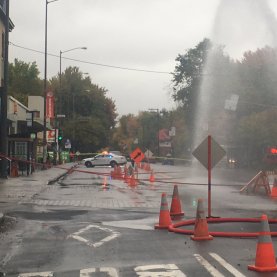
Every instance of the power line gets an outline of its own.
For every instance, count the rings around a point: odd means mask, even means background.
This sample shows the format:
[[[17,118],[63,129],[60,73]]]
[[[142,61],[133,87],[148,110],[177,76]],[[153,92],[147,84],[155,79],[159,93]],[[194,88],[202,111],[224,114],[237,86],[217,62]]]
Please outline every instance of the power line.
[[[161,71],[150,70],[134,68],[131,68],[119,66],[105,64],[92,62],[76,59],[64,57],[62,57],[63,59],[77,62],[87,64],[105,67],[118,69],[123,70],[133,71],[149,73],[162,74],[168,74],[172,75],[172,73],[171,72]],[[29,51],[41,54],[46,54],[42,51],[18,45],[14,43],[10,42],[9,42],[12,46]],[[52,53],[47,53],[47,55],[59,58],[59,55],[51,54]]]

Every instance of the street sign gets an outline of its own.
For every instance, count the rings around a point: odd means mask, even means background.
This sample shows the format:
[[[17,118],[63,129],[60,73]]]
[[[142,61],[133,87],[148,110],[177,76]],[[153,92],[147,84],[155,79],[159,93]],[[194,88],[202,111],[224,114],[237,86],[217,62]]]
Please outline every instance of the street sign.
[[[193,151],[192,155],[207,169],[209,169],[208,154],[208,137]],[[212,169],[226,154],[225,150],[212,138],[211,139],[211,161],[210,168]]]
[[[208,218],[212,217],[211,214],[211,176],[212,168],[224,157],[226,153],[224,149],[209,135],[193,152],[193,156],[197,158],[203,166],[207,168],[208,172]]]
[[[59,118],[65,118],[66,117],[65,114],[57,114],[56,117]]]
[[[71,143],[69,139],[68,138],[65,142],[65,148],[67,149],[71,149]]]
[[[149,159],[153,157],[153,154],[148,148],[145,153],[144,152],[145,157]]]
[[[145,157],[143,152],[142,152],[140,148],[136,148],[130,155],[131,159],[135,161],[136,162],[141,162],[144,158]]]
[[[56,129],[47,131],[47,142],[55,142],[55,130]]]

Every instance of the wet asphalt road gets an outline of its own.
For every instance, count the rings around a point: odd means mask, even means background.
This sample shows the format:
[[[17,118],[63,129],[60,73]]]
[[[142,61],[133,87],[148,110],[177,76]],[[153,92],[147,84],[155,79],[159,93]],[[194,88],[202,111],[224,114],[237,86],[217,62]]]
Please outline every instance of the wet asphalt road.
[[[6,273],[6,276],[149,276],[264,276],[247,270],[247,265],[253,263],[255,259],[257,239],[215,238],[211,241],[199,242],[192,241],[189,236],[153,229],[154,224],[158,222],[161,198],[161,193],[166,191],[168,203],[170,205],[174,184],[178,184],[180,198],[186,218],[195,218],[197,199],[203,198],[207,209],[207,172],[203,169],[194,170],[181,166],[164,166],[157,164],[152,166],[156,180],[153,184],[149,182],[150,173],[139,169],[140,183],[132,188],[121,180],[113,180],[106,176],[97,174],[108,174],[112,169],[108,167],[94,168],[88,169],[81,165],[71,174],[59,182],[46,187],[30,199],[23,199],[17,204],[11,206],[6,214],[7,228],[1,235],[0,251],[1,271]],[[267,198],[262,191],[257,196],[238,193],[241,187],[251,179],[254,173],[231,169],[217,168],[213,171],[212,184],[212,215],[223,217],[260,217],[263,213],[276,218],[276,201]],[[209,231],[259,231],[259,224],[233,223],[209,224]],[[277,226],[271,225],[271,231],[277,231]],[[276,276],[272,272],[265,276]],[[273,237],[274,248],[277,240]]]

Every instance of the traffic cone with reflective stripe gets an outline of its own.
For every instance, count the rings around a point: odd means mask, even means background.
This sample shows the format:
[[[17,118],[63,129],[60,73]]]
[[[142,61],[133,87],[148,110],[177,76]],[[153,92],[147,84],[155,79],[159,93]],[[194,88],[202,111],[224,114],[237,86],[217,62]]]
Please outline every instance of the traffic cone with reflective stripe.
[[[159,219],[159,223],[155,225],[155,229],[168,229],[169,225],[173,224],[172,223],[168,208],[168,205],[166,197],[166,193],[162,193],[161,200],[160,212]]]
[[[194,235],[191,236],[191,239],[194,240],[198,241],[205,240],[212,240],[213,238],[210,234],[209,236],[207,218],[206,220],[203,204],[203,199],[198,199],[197,211],[196,216],[194,231]]]
[[[266,215],[262,215],[261,220],[261,231],[259,232],[258,241],[256,249],[256,254],[255,265],[248,265],[248,269],[251,270],[262,272],[273,272],[277,271],[276,261],[275,257],[274,248],[272,242],[268,220]]]
[[[150,182],[155,182],[155,178],[153,172],[153,171],[152,169],[149,179]]]
[[[274,178],[274,181],[273,186],[271,190],[271,197],[277,197],[277,178]]]
[[[181,204],[178,191],[178,186],[176,185],[174,185],[174,189],[173,192],[171,205],[170,212],[170,216],[174,218],[175,217],[180,217],[184,215],[184,213],[181,208]]]

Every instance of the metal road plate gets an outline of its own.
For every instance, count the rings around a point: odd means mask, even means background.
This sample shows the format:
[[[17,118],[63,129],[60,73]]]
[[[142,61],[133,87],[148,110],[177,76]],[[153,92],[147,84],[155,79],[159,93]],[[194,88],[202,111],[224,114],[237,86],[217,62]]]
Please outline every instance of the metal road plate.
[[[192,153],[193,156],[207,169],[208,169],[208,136]],[[226,155],[226,151],[211,137],[211,168],[212,168]]]

